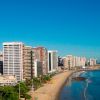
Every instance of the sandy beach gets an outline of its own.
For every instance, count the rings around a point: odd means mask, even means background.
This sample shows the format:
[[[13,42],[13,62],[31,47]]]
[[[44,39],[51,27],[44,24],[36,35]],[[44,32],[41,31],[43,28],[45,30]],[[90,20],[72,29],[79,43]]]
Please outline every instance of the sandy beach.
[[[57,100],[58,95],[62,87],[66,81],[69,76],[74,72],[70,71],[66,71],[64,72],[63,72],[54,76],[50,82],[46,84],[42,87],[37,90],[33,93],[32,94],[32,100]]]

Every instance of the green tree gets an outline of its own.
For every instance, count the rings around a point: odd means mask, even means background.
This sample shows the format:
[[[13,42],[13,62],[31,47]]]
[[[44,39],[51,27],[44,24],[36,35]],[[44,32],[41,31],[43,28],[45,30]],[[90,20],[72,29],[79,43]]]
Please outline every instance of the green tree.
[[[43,75],[41,78],[42,83],[46,83],[46,82],[51,80],[51,76],[49,74],[47,75]]]
[[[30,89],[29,90],[28,86],[25,86],[27,85],[23,82],[21,82],[15,86],[15,89],[18,94],[19,92],[19,87],[20,89],[20,96],[21,98],[25,98],[25,100],[27,99],[31,99],[31,96],[26,93],[28,93]]]
[[[30,79],[26,79],[25,83],[27,87],[28,86],[31,86],[32,84],[32,80]]]
[[[18,100],[18,94],[14,89],[14,87],[10,86],[3,86],[5,87],[0,87],[0,96],[1,100]]]
[[[31,96],[25,93],[24,95],[23,93],[23,97],[26,99],[24,100],[30,100],[31,98]]]
[[[0,100],[4,99],[3,98],[3,90],[4,90],[2,86],[0,86]]]
[[[34,77],[33,80],[33,84],[35,89],[37,89],[42,86],[41,79],[39,78]]]

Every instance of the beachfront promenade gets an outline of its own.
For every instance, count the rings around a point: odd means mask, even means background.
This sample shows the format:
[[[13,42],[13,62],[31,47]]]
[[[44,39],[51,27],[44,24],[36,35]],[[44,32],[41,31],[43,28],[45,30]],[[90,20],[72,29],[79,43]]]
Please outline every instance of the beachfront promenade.
[[[33,93],[32,94],[32,100],[58,100],[58,98],[57,98],[60,91],[62,87],[66,81],[69,76],[74,72],[72,71],[67,71],[63,72],[54,76],[51,81],[47,84],[46,84],[42,87],[37,90]]]

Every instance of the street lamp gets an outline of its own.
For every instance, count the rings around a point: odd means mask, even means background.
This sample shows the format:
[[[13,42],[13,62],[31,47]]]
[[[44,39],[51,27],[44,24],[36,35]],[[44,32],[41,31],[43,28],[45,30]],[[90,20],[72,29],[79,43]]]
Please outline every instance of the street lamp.
[[[19,83],[19,100],[20,100],[20,81]]]

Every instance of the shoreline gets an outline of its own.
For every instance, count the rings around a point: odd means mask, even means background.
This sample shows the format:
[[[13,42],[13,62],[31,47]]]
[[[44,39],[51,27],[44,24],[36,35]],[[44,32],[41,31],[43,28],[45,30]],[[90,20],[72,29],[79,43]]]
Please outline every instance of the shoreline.
[[[44,84],[44,85],[45,86],[41,87],[35,91],[31,94],[32,98],[31,100],[59,100],[59,98],[61,90],[65,84],[68,80],[71,75],[78,72],[82,72],[83,70],[76,70],[78,71],[72,70],[70,71],[65,71],[54,76],[49,83]],[[88,70],[84,70],[85,71],[97,70],[99,69],[90,69]]]
[[[81,76],[78,77],[82,77],[86,79],[84,80],[74,80],[78,82],[76,83],[74,83],[71,78],[71,85],[67,85],[71,88],[67,89],[65,85],[62,92],[61,91],[62,95],[61,93],[61,99],[64,100],[65,98],[69,98],[70,99],[68,100],[73,99],[77,100],[73,97],[75,97],[74,91],[73,93],[72,91],[75,90],[73,91],[77,90],[77,86],[80,84],[81,84],[79,88],[83,90],[78,90],[76,95],[78,94],[78,98],[76,96],[76,98],[78,99],[79,98],[82,99],[82,98],[84,99],[85,97],[84,98],[83,97],[84,96],[84,92],[86,96],[86,90],[89,92],[87,89],[90,84],[89,83],[93,84],[91,83],[94,82],[92,83],[97,82],[98,85],[98,81],[95,80],[99,78],[98,77],[98,75],[99,74],[94,74],[93,73],[98,73],[98,70],[100,75],[100,69],[93,69],[91,70],[87,70],[85,74]],[[80,91],[82,91],[83,95],[81,95],[80,97],[79,93],[80,95]],[[90,77],[94,77],[94,76],[95,75],[97,75],[97,76],[95,76],[95,79],[94,78],[90,78]],[[88,75],[90,76],[85,76],[88,72],[89,74]],[[81,73],[80,74],[84,73],[86,71],[82,72],[80,70]],[[87,94],[91,96],[92,96],[92,94],[90,91],[91,94]],[[83,81],[85,82],[85,86],[84,83],[80,82]],[[68,93],[68,91],[71,91],[71,92]],[[77,72],[78,71],[74,72],[77,73]],[[68,94],[68,95],[66,94],[67,92]],[[88,96],[87,98],[89,99]],[[92,72],[92,75],[91,74]],[[78,85],[75,85],[76,84]],[[95,89],[94,90],[95,92]],[[98,96],[99,98],[99,95]]]
[[[68,79],[75,71],[65,71],[61,73],[56,75],[51,79],[50,83],[45,84],[44,86],[40,88],[35,91],[34,92],[33,94],[32,92],[32,98],[34,95],[34,99],[31,100],[58,100],[59,96],[60,93],[62,88]]]
[[[69,79],[73,74],[77,72],[78,71],[73,71],[65,80],[61,87],[60,88],[57,95],[55,100],[59,100],[61,91],[66,83],[67,83]]]

